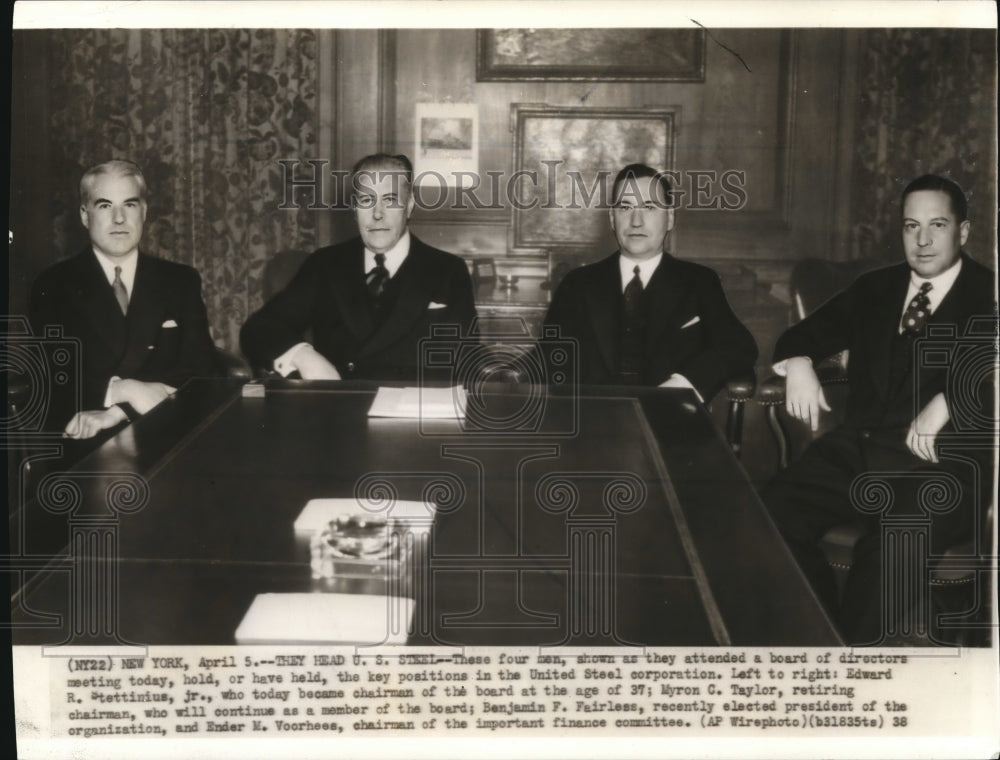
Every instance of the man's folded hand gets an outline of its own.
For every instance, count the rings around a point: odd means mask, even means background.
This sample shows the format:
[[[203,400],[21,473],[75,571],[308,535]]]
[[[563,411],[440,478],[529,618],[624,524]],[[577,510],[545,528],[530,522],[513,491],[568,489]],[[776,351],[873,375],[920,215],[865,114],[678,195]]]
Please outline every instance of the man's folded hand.
[[[86,439],[94,437],[102,430],[112,427],[127,419],[125,412],[116,405],[107,409],[77,412],[66,426],[63,434],[67,437],[77,439]]]

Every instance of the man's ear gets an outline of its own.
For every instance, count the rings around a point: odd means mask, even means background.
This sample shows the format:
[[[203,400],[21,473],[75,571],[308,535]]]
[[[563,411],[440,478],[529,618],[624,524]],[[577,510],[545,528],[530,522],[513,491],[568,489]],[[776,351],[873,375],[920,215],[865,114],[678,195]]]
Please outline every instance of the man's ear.
[[[415,199],[412,186],[409,188],[408,199],[406,205],[406,218],[409,219],[415,206]]]
[[[84,227],[89,230],[89,214],[85,206],[81,204],[80,209],[80,215],[81,221]]]
[[[666,228],[668,232],[672,231],[674,224],[675,220],[674,209],[670,207],[667,211],[667,221]]]
[[[967,241],[971,227],[971,224],[969,220],[964,220],[960,225],[960,245],[964,247]]]
[[[615,220],[614,213],[614,206],[612,205],[608,210],[610,226],[613,233],[616,232]]]

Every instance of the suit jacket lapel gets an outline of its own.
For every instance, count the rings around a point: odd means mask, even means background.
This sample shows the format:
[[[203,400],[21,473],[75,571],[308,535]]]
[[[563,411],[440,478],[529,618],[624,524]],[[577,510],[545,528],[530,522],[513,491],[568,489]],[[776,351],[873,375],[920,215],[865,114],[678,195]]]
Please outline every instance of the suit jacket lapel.
[[[368,338],[374,329],[367,291],[365,286],[364,253],[363,243],[359,239],[356,249],[344,260],[336,273],[332,286],[343,306],[341,313],[345,322],[360,342]]]
[[[683,283],[679,282],[673,264],[674,260],[669,254],[664,253],[646,288],[646,299],[648,314],[646,337],[647,349],[655,344],[669,324],[668,319],[669,315],[680,304],[683,293]]]
[[[89,323],[94,333],[105,342],[113,354],[118,355],[123,349],[126,338],[126,323],[110,285],[93,251],[89,249],[80,254],[79,280],[75,295],[78,300],[77,308]]]
[[[618,364],[618,349],[621,313],[622,285],[618,253],[606,259],[602,266],[595,268],[587,284],[586,298],[593,331],[602,357],[610,372],[617,372]]]
[[[131,374],[140,367],[148,354],[150,344],[155,340],[160,326],[159,321],[163,314],[162,306],[164,295],[158,287],[154,276],[150,269],[151,263],[145,255],[138,256],[136,272],[126,320],[128,334],[125,352],[120,365],[123,374]]]
[[[437,275],[423,260],[422,244],[411,235],[411,247],[404,261],[394,276],[398,290],[398,297],[390,312],[361,349],[361,355],[369,355],[380,351],[408,333],[430,302],[433,291],[433,278]],[[365,312],[369,313],[366,301]]]
[[[965,261],[965,254],[963,253],[963,266],[952,287],[939,304],[937,309],[932,313],[928,321],[929,324],[950,324],[955,326],[958,335],[962,334],[966,327],[964,323],[967,313],[965,308],[966,300],[965,292],[967,284],[970,280],[971,269]]]
[[[904,302],[910,278],[910,270],[908,266],[902,265],[886,293],[884,298],[872,306],[870,328],[866,334],[866,349],[868,353],[868,360],[875,384],[881,396],[885,399],[889,393],[890,366],[893,340],[898,333],[901,316],[905,306]]]

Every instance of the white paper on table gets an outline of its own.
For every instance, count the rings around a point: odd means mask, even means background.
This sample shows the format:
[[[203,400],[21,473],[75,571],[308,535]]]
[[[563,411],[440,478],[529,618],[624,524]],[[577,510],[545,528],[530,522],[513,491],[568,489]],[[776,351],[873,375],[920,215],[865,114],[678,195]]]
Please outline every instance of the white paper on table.
[[[236,644],[405,644],[414,605],[414,599],[394,596],[328,593],[264,593],[256,596],[235,633]]]
[[[437,419],[464,419],[467,399],[465,389],[459,386],[445,388],[411,387],[398,388],[380,387],[367,416],[374,417]]]
[[[325,529],[331,521],[340,516],[368,514],[373,517],[384,516],[390,520],[405,521],[416,529],[422,528],[427,529],[435,514],[435,504],[416,501],[398,501],[389,508],[377,511],[366,509],[354,498],[317,498],[308,501],[294,523],[294,531],[317,532]]]

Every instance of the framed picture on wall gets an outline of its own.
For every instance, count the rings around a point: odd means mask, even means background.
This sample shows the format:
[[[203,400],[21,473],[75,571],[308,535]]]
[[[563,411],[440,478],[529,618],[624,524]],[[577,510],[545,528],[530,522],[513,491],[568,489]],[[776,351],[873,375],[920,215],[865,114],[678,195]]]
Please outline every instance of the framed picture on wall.
[[[479,29],[477,36],[477,80],[484,81],[544,80],[569,81],[607,80],[632,81],[701,82],[705,79],[705,32],[701,29],[653,29],[631,28],[589,29],[521,29]]]
[[[514,103],[511,107],[511,126],[515,133],[511,196],[512,218],[510,247],[515,254],[518,249],[551,250],[588,250],[613,244],[607,216],[614,177],[621,168],[631,163],[643,163],[669,172],[674,166],[676,126],[679,114],[678,107],[642,108],[576,108]]]
[[[478,105],[473,103],[417,103],[415,108],[414,173],[418,184],[446,187],[464,187],[472,184],[477,177],[479,166],[479,149],[478,138],[479,128]]]

